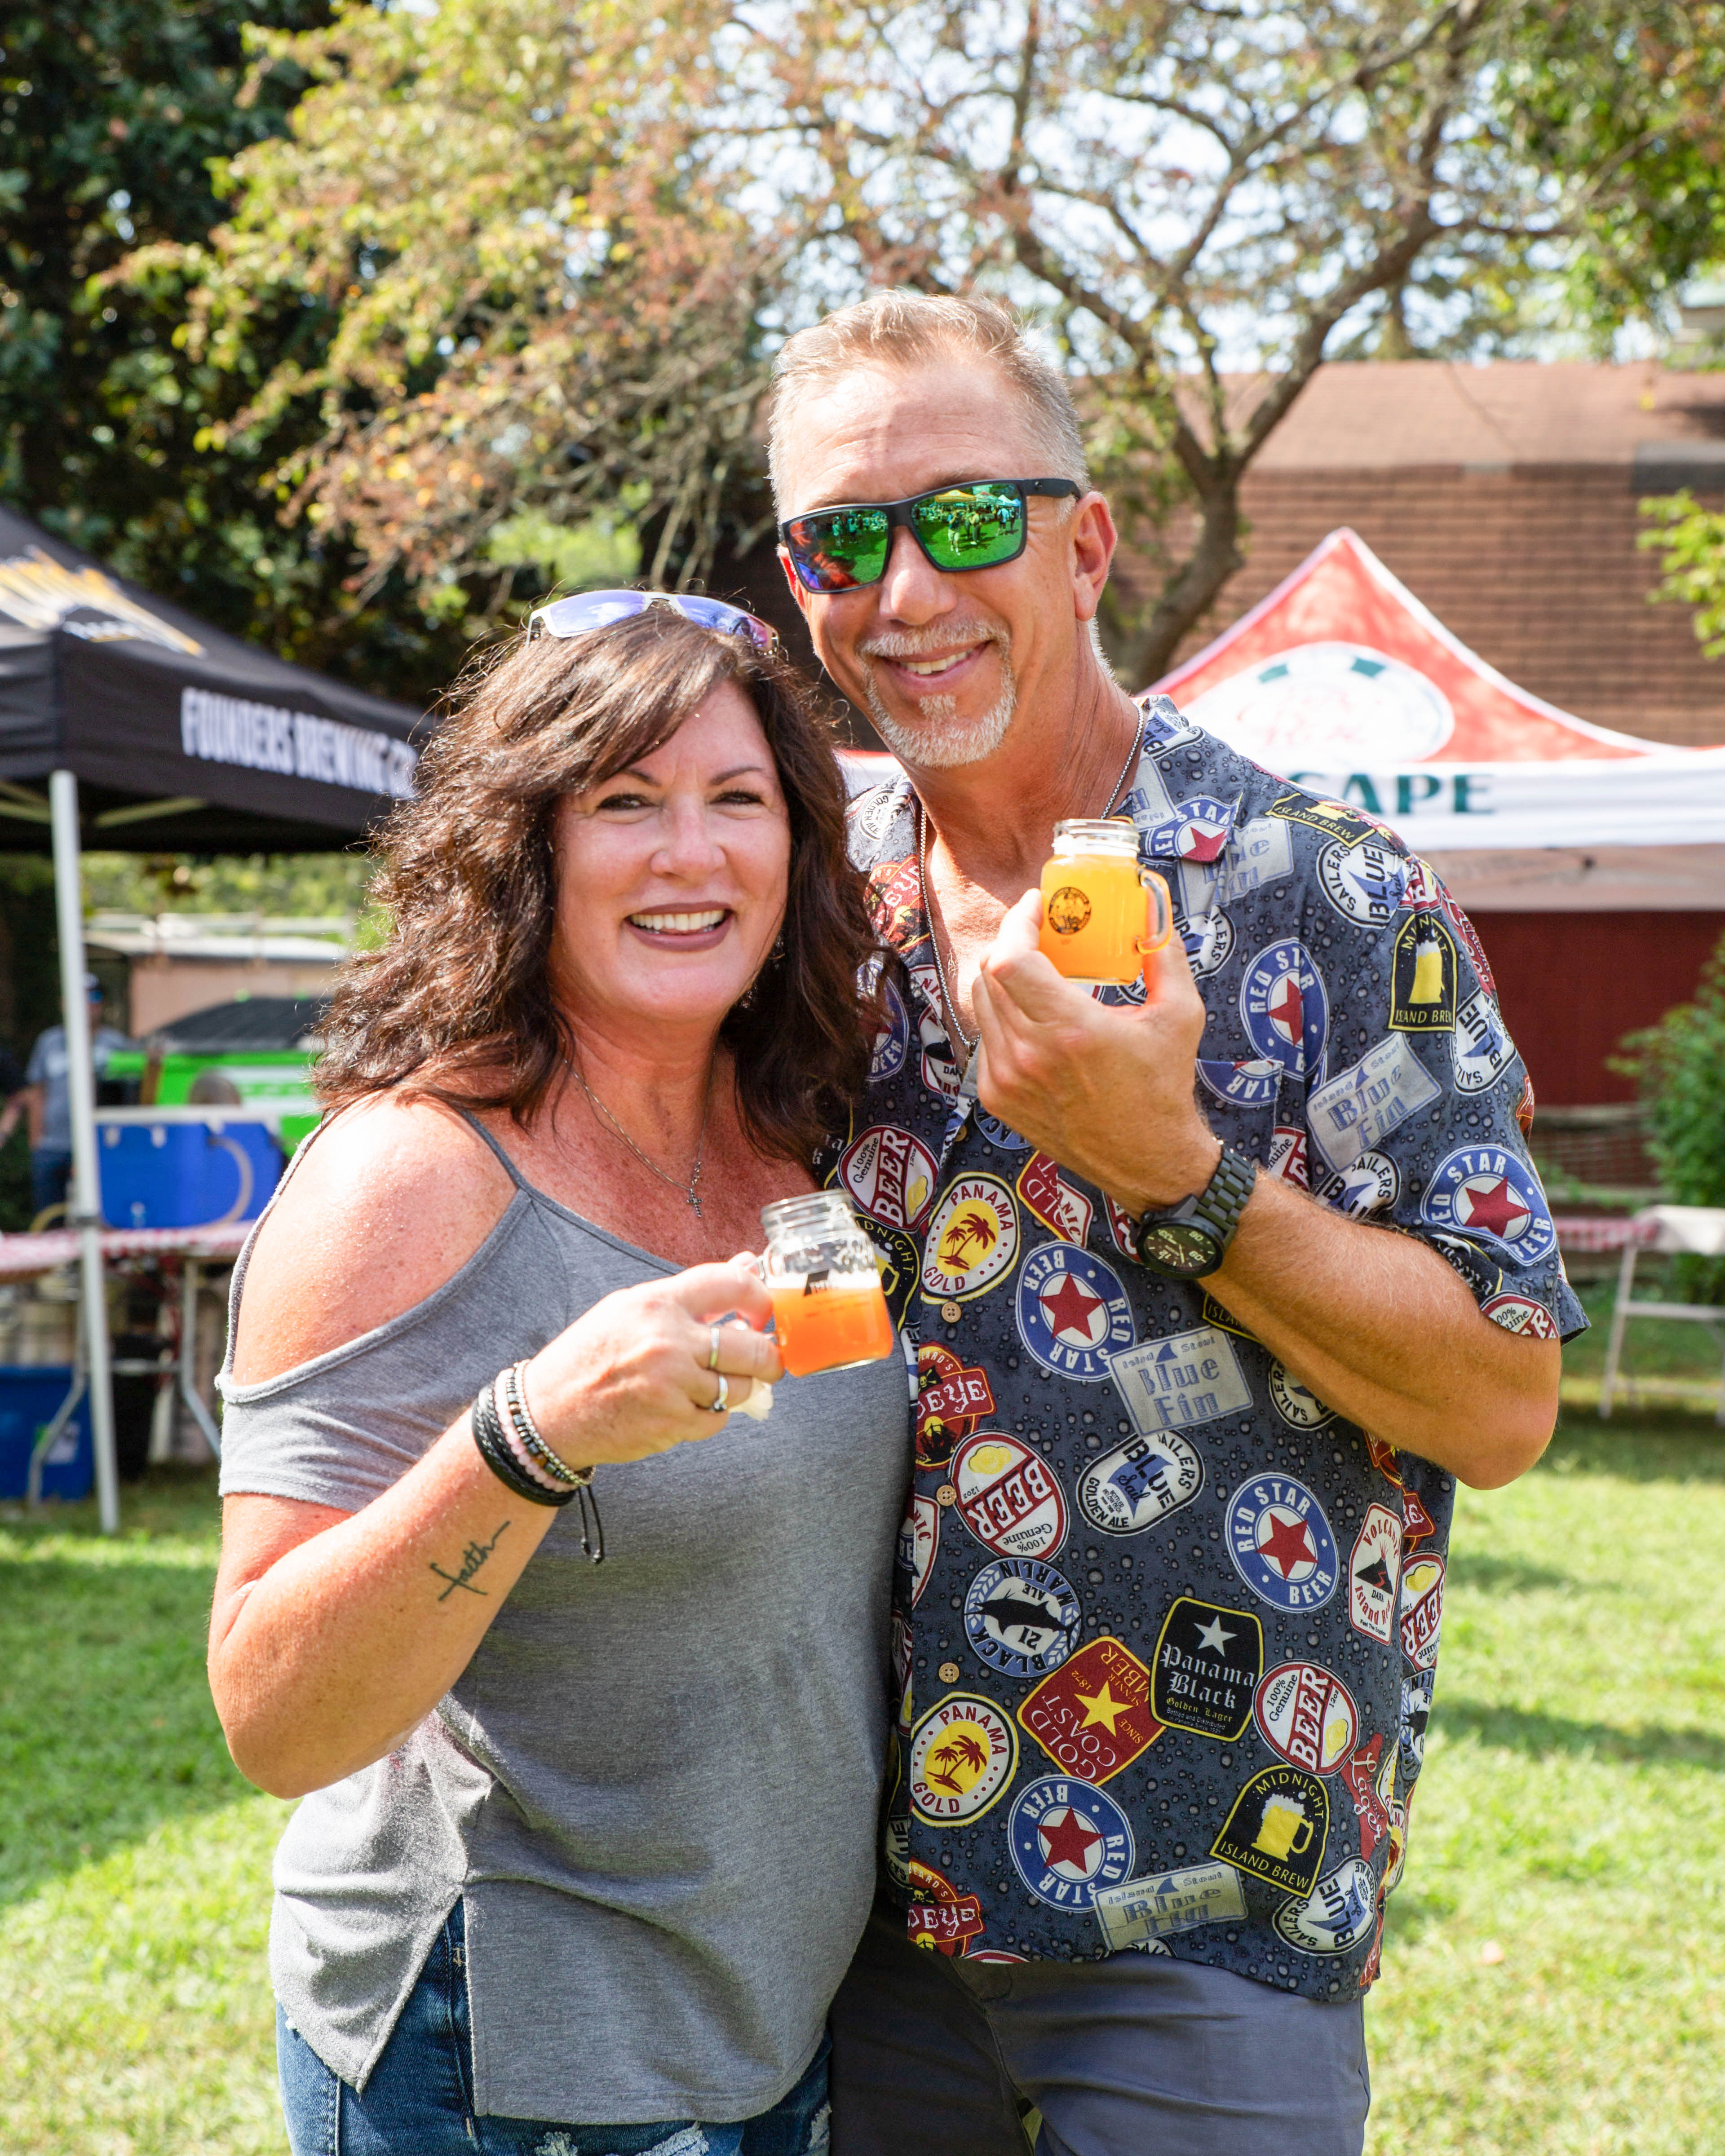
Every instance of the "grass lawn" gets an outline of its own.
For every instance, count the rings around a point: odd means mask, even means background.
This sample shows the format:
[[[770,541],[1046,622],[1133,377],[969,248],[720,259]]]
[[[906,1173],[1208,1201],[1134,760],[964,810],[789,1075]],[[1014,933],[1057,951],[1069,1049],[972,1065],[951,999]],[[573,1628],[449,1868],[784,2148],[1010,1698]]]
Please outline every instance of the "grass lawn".
[[[1461,1497],[1438,1692],[1404,1884],[1393,1902],[1384,1979],[1368,2008],[1376,2090],[1370,2156],[1689,2156],[1725,2146],[1725,1439],[1694,1413],[1640,1411],[1605,1430],[1573,1404],[1547,1461],[1509,1491]],[[0,2070],[7,2156],[283,2156],[264,1956],[270,1854],[287,1807],[249,1791],[228,1764],[203,1683],[203,1634],[215,1553],[215,1500],[208,1482],[182,1480],[126,1494],[125,1537],[105,1544],[86,1507],[0,1517]]]

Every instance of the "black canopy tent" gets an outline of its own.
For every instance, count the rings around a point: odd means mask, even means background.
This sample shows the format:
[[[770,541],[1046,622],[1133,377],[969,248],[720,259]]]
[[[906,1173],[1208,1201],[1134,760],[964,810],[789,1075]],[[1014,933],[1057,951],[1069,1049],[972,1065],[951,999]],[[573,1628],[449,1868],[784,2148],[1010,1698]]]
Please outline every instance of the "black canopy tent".
[[[111,576],[95,562],[20,517],[0,509],[0,850],[54,855],[63,1004],[69,1057],[74,1159],[70,1219],[82,1232],[84,1311],[100,1506],[105,1529],[118,1528],[108,1335],[99,1240],[100,1214],[83,940],[80,857],[85,845],[213,852],[336,850],[363,834],[394,799],[410,793],[421,715],[283,662]]]

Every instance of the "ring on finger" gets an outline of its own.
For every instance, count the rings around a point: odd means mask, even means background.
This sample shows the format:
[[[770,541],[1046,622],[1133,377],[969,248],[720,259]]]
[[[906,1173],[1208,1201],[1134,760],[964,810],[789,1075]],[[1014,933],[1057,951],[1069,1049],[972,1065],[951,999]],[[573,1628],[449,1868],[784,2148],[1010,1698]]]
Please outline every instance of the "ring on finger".
[[[710,1328],[710,1354],[706,1367],[708,1371],[716,1373],[719,1366],[720,1348],[720,1327],[715,1323]]]
[[[709,1405],[709,1411],[715,1414],[725,1414],[728,1409],[728,1383],[725,1373],[720,1373],[717,1376],[717,1394],[716,1398]]]

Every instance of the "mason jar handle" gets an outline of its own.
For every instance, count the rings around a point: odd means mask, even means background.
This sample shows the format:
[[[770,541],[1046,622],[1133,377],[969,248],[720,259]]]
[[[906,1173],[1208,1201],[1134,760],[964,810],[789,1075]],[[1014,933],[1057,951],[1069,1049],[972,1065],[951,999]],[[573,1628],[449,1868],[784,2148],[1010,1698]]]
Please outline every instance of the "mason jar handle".
[[[1147,894],[1148,936],[1134,938],[1134,948],[1141,958],[1160,950],[1169,942],[1173,932],[1171,898],[1165,880],[1155,871],[1141,865],[1138,878]]]

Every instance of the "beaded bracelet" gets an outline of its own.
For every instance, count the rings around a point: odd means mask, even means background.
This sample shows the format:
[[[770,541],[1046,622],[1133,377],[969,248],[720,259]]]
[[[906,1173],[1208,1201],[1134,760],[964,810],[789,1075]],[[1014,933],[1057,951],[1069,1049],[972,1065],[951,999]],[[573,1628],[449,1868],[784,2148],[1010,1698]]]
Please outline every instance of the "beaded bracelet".
[[[578,1486],[591,1482],[594,1471],[592,1466],[572,1470],[544,1440],[532,1416],[526,1398],[523,1360],[500,1374],[503,1404],[513,1433],[531,1462],[562,1486]]]
[[[556,1508],[568,1505],[580,1492],[576,1486],[560,1491],[547,1487],[536,1476],[531,1476],[511,1450],[497,1409],[494,1383],[483,1387],[472,1405],[471,1421],[476,1446],[490,1471],[516,1494],[529,1502]]]

